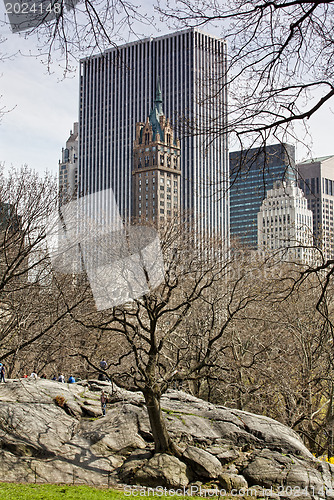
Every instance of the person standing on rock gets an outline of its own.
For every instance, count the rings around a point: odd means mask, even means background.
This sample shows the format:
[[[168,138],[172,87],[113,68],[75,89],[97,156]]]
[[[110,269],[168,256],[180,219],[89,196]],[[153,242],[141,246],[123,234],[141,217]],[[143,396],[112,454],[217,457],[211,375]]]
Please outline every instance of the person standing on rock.
[[[106,414],[106,410],[107,401],[107,395],[102,391],[100,400],[101,402],[101,407],[103,416],[107,415]]]
[[[173,380],[173,388],[176,390],[182,390],[183,388],[183,377],[182,373],[183,367],[180,365],[178,369],[176,369],[172,372]]]
[[[4,382],[5,384],[5,366],[2,364],[0,368],[0,382]]]

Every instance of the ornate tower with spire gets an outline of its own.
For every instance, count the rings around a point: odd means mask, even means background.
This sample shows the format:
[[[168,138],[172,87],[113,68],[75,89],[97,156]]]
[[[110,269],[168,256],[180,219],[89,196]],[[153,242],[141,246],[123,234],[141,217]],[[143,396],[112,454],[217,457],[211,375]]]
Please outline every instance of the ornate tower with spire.
[[[160,163],[156,150],[154,169],[144,171],[146,155],[153,162],[153,149],[147,155],[144,130],[139,138],[135,136],[136,130],[135,123],[145,121],[154,106],[159,125],[162,105],[160,92],[154,105],[156,86],[155,77],[160,77],[164,110],[174,127],[175,136],[179,123],[182,127],[180,164],[181,174],[181,208],[194,223],[194,232],[210,240],[218,238],[228,247],[229,237],[229,169],[227,132],[221,134],[216,131],[227,131],[227,49],[225,40],[204,33],[195,27],[155,38],[150,37],[108,49],[103,53],[81,60],[80,67],[79,144],[78,190],[80,194],[90,194],[110,189],[115,197],[120,214],[125,224],[129,223],[134,213],[138,215],[140,201],[141,219],[148,217],[162,217],[174,208],[174,181],[179,180],[178,169],[160,169],[159,173],[164,173],[164,182],[171,181],[171,186],[164,185],[166,197],[168,186],[170,199],[153,200],[146,199],[146,172],[150,182]],[[167,134],[150,148],[167,147]],[[163,167],[167,166],[168,152],[162,149]],[[134,208],[133,182],[137,182],[135,195],[137,200]],[[133,146],[136,138],[136,159],[133,165]],[[138,169],[139,157],[143,171]],[[174,160],[170,152],[170,160],[172,167]],[[140,179],[142,183],[140,194],[138,183]],[[139,130],[146,125],[138,125]],[[112,198],[107,203],[114,203]]]
[[[181,169],[180,164],[180,141],[174,137],[174,132],[169,120],[163,113],[163,103],[160,82],[158,79],[154,106],[145,123],[140,122],[136,123],[135,140],[133,146],[132,216],[134,220],[140,223],[151,222],[158,226],[170,219],[176,217],[180,212]]]

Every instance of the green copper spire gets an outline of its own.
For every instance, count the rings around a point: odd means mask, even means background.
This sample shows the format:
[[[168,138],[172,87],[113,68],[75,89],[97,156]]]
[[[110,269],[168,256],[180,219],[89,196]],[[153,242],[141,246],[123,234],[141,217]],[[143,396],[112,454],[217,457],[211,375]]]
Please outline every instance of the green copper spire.
[[[157,110],[159,115],[162,114],[163,114],[162,103],[163,103],[162,99],[162,95],[160,82],[160,78],[158,76],[157,81],[156,88],[155,107]]]
[[[162,96],[160,80],[158,76],[156,87],[156,94],[153,108],[149,116],[149,120],[152,126],[153,132],[153,140],[155,140],[156,134],[159,133],[161,139],[164,140],[164,135],[160,123],[160,117],[164,114],[162,106],[163,101],[162,100]]]

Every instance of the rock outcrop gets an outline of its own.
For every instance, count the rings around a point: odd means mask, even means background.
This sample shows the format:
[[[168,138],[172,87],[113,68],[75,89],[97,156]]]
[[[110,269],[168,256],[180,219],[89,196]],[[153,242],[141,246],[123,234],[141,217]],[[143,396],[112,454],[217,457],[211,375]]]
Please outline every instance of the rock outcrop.
[[[75,384],[63,384],[53,381],[22,379],[0,384],[0,452],[1,458],[0,481],[74,482],[99,485],[119,483],[172,488],[184,488],[206,484],[206,487],[243,492],[251,488],[253,497],[289,498],[334,498],[334,467],[314,458],[294,431],[269,418],[210,404],[180,391],[170,391],[162,397],[162,407],[169,432],[182,451],[182,456],[178,458],[163,454],[153,454],[153,440],[143,398],[140,394],[122,390],[105,382],[86,381]],[[101,388],[110,394],[106,417],[102,417],[99,399]]]

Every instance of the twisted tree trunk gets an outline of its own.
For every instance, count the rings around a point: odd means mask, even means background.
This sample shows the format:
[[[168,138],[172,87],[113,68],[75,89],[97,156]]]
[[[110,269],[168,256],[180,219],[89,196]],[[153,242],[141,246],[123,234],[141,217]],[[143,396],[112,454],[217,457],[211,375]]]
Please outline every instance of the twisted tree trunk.
[[[147,387],[143,392],[148,413],[155,446],[155,453],[165,453],[173,455],[177,457],[181,457],[182,453],[171,439],[168,432],[162,413],[160,403],[161,394],[158,388]]]

